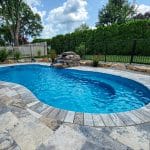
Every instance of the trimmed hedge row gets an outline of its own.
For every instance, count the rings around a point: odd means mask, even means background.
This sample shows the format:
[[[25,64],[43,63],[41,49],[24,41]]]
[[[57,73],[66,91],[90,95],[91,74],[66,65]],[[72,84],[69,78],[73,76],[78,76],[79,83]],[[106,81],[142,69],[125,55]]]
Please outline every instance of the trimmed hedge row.
[[[48,43],[48,45],[51,45],[51,48],[56,50],[58,54],[65,51],[75,51],[77,46],[78,46],[82,43],[85,43],[85,48],[84,52],[86,55],[89,54],[106,54],[104,53],[111,55],[127,55],[131,54],[132,49],[133,45],[133,40],[137,39],[136,40],[136,49],[135,54],[138,55],[150,55],[150,20],[134,20],[121,25],[115,24],[106,27],[102,26],[101,26],[94,30],[87,30],[80,32],[74,32],[70,34],[63,35],[59,35],[50,39],[45,39]],[[40,39],[37,39],[32,42],[35,42],[40,41]],[[41,40],[44,41],[44,39]]]

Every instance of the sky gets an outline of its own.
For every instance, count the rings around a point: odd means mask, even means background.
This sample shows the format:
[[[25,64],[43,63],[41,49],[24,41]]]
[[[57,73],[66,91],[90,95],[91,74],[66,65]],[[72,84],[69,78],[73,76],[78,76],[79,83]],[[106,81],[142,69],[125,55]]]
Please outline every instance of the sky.
[[[41,16],[42,22],[44,28],[42,33],[41,34],[40,38],[50,38],[60,34],[64,34],[68,33],[73,32],[75,28],[79,27],[81,24],[85,23],[91,28],[95,28],[95,25],[98,20],[98,12],[107,4],[108,0],[25,0],[27,4],[31,7],[34,12],[39,14]],[[150,11],[150,0],[129,0],[131,4],[135,1],[135,4],[138,12],[143,13]]]

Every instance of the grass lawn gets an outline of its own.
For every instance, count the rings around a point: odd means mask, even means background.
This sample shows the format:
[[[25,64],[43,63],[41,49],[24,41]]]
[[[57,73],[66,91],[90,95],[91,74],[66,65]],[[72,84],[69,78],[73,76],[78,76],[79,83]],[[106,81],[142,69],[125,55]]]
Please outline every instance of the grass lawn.
[[[129,63],[131,58],[131,56],[117,55],[107,55],[106,58],[106,62],[118,62]],[[150,64],[150,56],[134,56],[133,61],[135,63],[146,64]],[[93,55],[85,55],[83,58],[86,60],[92,60],[93,59]],[[100,61],[105,61],[105,56],[103,55],[99,55],[101,56],[98,56]]]

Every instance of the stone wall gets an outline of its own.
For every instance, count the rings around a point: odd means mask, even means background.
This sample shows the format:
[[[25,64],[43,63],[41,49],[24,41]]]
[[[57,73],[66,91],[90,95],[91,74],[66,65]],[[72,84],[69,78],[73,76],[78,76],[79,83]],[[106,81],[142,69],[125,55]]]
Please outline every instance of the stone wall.
[[[150,65],[145,65],[131,64],[118,63],[106,62],[107,63],[103,62],[99,62],[99,63],[98,67],[111,68],[123,70],[127,70],[126,69],[140,72],[144,72],[150,74]],[[81,62],[80,60],[80,65],[83,66],[92,66],[92,61],[90,60],[82,60]]]

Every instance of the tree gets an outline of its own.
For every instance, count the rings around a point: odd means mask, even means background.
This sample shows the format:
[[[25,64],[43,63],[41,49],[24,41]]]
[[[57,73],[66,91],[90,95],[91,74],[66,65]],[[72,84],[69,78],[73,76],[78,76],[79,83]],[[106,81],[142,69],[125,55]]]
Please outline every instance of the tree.
[[[132,17],[135,12],[135,11],[134,7],[129,4],[127,0],[109,0],[108,4],[100,11],[99,12],[98,18],[99,16],[99,21],[96,25],[96,26],[105,25],[110,25],[114,23],[119,23],[117,24],[125,23],[128,19]]]
[[[8,28],[10,32],[12,39],[14,45],[17,46],[19,45],[19,37],[29,36],[33,37],[37,35],[39,35],[42,30],[41,19],[39,15],[38,14],[34,14],[30,7],[22,0],[4,0],[0,1],[0,20],[1,20],[0,24],[2,24]]]
[[[2,26],[4,25],[0,26],[0,39],[1,43],[0,41],[1,44],[0,45],[3,46],[7,45],[11,45],[12,41],[11,34],[7,26]]]
[[[150,12],[146,12],[145,14],[139,13],[132,18],[136,19],[150,19]]]
[[[76,27],[75,32],[86,31],[84,30],[89,30],[89,26],[88,25],[84,23],[85,24],[81,24],[77,29]]]
[[[5,45],[12,45],[13,41],[10,31],[8,27],[9,26],[3,25],[0,27],[0,41],[3,41],[2,45],[1,43],[0,45],[4,46]],[[19,33],[19,37],[18,41],[19,39],[19,44],[27,44],[28,42],[28,41],[27,37],[25,37],[20,34]]]

